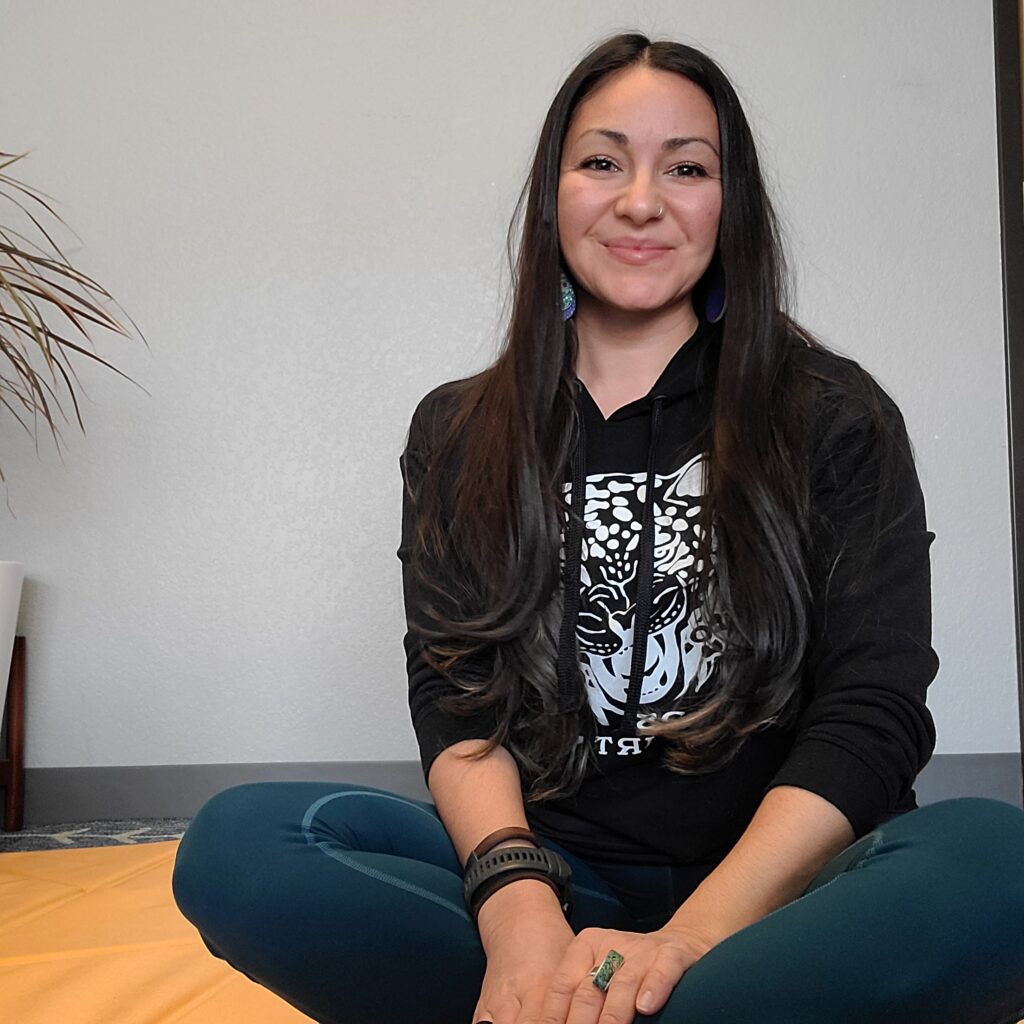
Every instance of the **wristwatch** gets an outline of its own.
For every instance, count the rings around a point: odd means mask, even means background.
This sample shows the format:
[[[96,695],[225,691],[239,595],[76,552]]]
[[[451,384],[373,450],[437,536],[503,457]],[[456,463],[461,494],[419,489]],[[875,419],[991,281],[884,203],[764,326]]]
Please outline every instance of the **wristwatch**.
[[[556,892],[564,915],[569,918],[572,908],[571,869],[565,860],[557,853],[539,846],[539,841],[527,830],[515,829],[492,834],[469,855],[466,864],[463,889],[466,907],[475,923],[482,903],[502,887],[520,879],[530,878],[545,882]],[[485,850],[511,838],[528,838],[538,843],[537,847],[508,847],[488,852]]]

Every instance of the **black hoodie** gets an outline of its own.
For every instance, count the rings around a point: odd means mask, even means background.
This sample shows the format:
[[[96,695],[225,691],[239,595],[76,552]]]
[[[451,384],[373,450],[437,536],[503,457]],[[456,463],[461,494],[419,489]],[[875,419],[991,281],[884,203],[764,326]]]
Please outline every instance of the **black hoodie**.
[[[719,645],[694,601],[694,547],[702,490],[701,432],[709,420],[721,333],[703,320],[692,337],[682,344],[648,394],[604,417],[581,381],[576,386],[584,430],[568,469],[566,492],[586,528],[572,522],[566,539],[565,604],[558,656],[560,707],[568,707],[577,678],[572,661],[578,657],[594,722],[596,763],[574,796],[526,805],[527,820],[536,831],[591,860],[657,864],[717,863],[740,837],[769,787],[786,784],[814,791],[841,809],[859,837],[890,816],[916,807],[912,783],[934,749],[935,731],[924,697],[939,665],[931,644],[929,547],[935,536],[926,529],[923,500],[900,412],[880,387],[876,394],[907,455],[895,499],[908,518],[885,536],[872,563],[872,577],[856,597],[839,600],[817,589],[799,718],[792,728],[768,727],[750,736],[731,763],[702,775],[680,775],[662,766],[663,740],[643,734],[646,721],[683,714],[713,690]],[[818,415],[810,445],[815,564],[832,565],[844,544],[861,536],[871,520],[872,444],[850,403],[832,402]],[[462,717],[441,712],[436,699],[453,685],[423,660],[421,640],[412,626],[423,598],[408,566],[416,515],[406,487],[400,557],[403,563],[410,707],[425,778],[437,753],[462,739],[486,738],[494,732],[494,714]],[[427,394],[415,411],[400,466],[407,485],[429,465],[431,424],[444,414],[449,384]],[[840,378],[858,369],[849,359],[798,344],[795,355]]]

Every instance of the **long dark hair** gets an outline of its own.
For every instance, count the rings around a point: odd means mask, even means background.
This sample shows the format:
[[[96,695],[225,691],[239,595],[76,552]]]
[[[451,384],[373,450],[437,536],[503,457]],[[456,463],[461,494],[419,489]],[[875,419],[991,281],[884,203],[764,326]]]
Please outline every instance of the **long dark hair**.
[[[567,77],[547,113],[529,175],[507,235],[513,282],[513,310],[500,354],[488,370],[446,388],[448,402],[430,437],[427,472],[412,493],[417,525],[412,569],[431,596],[425,621],[413,624],[426,639],[426,659],[453,682],[456,691],[442,700],[445,710],[461,714],[494,712],[498,726],[478,757],[503,744],[516,757],[528,801],[573,793],[587,771],[594,728],[582,684],[573,710],[559,712],[556,660],[561,611],[560,548],[570,510],[563,495],[567,463],[578,429],[574,387],[577,340],[573,321],[563,322],[559,300],[560,254],[556,210],[562,143],[576,106],[612,72],[640,64],[685,76],[708,94],[717,114],[721,142],[723,201],[716,254],[728,290],[713,404],[704,446],[707,458],[699,540],[697,595],[723,633],[717,681],[709,698],[684,717],[658,722],[644,732],[665,738],[665,767],[683,774],[711,772],[729,761],[751,733],[773,724],[787,726],[798,712],[800,680],[809,636],[813,569],[808,554],[812,526],[807,441],[813,408],[829,381],[797,368],[793,342],[824,347],[786,314],[786,279],[777,223],[764,184],[751,132],[733,86],[713,60],[693,47],[634,34],[615,35],[593,48]],[[858,391],[887,465],[898,457],[868,373],[857,369],[842,387]]]

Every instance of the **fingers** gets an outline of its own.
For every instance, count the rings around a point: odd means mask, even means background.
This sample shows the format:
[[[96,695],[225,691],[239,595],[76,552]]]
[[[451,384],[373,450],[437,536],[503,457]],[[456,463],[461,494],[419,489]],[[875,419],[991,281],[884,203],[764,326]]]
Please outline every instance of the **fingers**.
[[[682,951],[669,946],[663,946],[646,957],[637,951],[632,963],[626,963],[616,972],[607,990],[604,1010],[599,1019],[601,1024],[616,1024],[633,1021],[635,1013],[650,1015],[662,1009],[689,965],[689,959]]]
[[[586,928],[570,942],[561,963],[548,985],[538,1024],[564,1024],[568,1019],[569,1009],[595,1011],[591,1017],[582,1019],[595,1022],[604,1001],[604,994],[591,983],[588,973],[593,966],[601,962],[607,949],[598,956],[595,950],[612,933],[596,928]],[[587,983],[581,986],[581,980]]]
[[[599,1019],[604,1020],[601,1015],[605,1005],[606,994],[594,985],[590,976],[584,976],[581,981],[577,975],[575,980],[550,988],[538,1024],[595,1024]],[[632,1015],[624,1019],[632,1022]]]
[[[527,990],[521,1001],[514,998],[503,999],[499,997],[492,997],[489,1005],[483,1002],[479,1003],[472,1017],[473,1024],[538,1024],[546,989],[545,985],[536,985]]]
[[[535,1024],[539,1021],[546,988],[538,987],[529,992],[523,1002],[521,1010],[515,1020],[515,1024]]]
[[[653,969],[638,987],[634,1002],[635,1009],[640,1013],[646,1015],[652,1015],[662,1009],[685,972],[685,968],[678,967],[674,969]]]
[[[635,1020],[637,992],[644,977],[644,971],[628,964],[624,964],[613,977],[604,995],[604,1003],[601,1013],[594,1019],[602,1024],[630,1024]]]
[[[633,1024],[638,1013],[649,1015],[659,1011],[665,1004],[684,973],[696,958],[689,950],[664,939],[651,936],[594,929],[581,932],[567,950],[562,962],[550,982],[539,1018],[530,1018],[530,1024],[601,1024]],[[624,955],[624,962],[614,973],[604,992],[596,986],[590,972],[593,967],[601,964],[611,948]]]
[[[593,984],[588,972],[596,965],[600,963],[613,945],[615,937],[623,938],[623,933],[602,929],[583,929],[567,948],[563,959],[548,985],[538,1024],[567,1024],[571,1007],[576,1019],[591,1024],[597,1021],[605,998],[604,993]]]
[[[481,1000],[471,1018],[472,1024],[519,1024],[519,1005],[517,1001],[499,999],[486,1003]]]

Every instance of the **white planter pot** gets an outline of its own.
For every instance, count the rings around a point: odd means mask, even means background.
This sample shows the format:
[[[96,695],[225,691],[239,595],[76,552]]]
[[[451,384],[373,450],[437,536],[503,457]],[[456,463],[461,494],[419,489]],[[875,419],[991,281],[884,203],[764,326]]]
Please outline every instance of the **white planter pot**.
[[[10,668],[24,576],[24,567],[22,563],[0,561],[0,716],[5,706]]]

